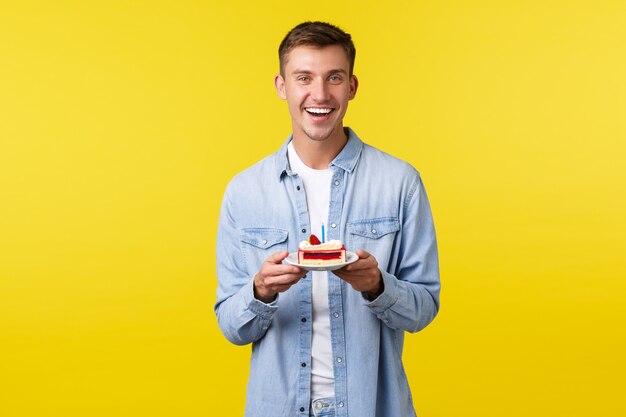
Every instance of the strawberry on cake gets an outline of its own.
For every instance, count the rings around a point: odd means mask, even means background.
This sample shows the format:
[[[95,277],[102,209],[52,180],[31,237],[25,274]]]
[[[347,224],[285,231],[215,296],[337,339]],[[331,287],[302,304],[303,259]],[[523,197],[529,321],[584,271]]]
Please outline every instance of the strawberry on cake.
[[[302,265],[328,265],[344,263],[346,259],[346,249],[341,240],[331,240],[322,244],[315,235],[311,235],[308,241],[302,241],[299,246],[298,255],[298,263]]]

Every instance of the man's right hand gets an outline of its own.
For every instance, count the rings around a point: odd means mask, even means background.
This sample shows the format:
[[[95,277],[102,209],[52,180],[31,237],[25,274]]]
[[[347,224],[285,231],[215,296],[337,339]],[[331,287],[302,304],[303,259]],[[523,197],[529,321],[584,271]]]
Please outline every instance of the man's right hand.
[[[255,298],[265,303],[269,303],[273,301],[278,293],[284,292],[306,275],[307,270],[291,265],[281,263],[288,255],[287,251],[277,252],[270,256],[263,264],[260,270],[254,277],[254,294]]]

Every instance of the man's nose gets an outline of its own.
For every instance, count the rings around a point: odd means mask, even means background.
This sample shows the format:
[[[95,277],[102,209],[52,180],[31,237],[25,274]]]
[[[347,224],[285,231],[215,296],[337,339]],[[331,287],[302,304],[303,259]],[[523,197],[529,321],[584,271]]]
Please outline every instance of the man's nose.
[[[311,94],[313,98],[316,102],[325,102],[329,97],[329,92],[328,85],[322,80],[318,80],[312,84],[312,89]]]

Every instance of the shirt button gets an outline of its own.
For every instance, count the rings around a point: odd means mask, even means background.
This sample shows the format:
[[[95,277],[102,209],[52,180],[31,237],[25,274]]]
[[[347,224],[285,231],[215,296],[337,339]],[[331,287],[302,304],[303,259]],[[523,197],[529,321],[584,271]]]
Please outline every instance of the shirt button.
[[[301,189],[300,186],[297,186],[297,190],[299,191]]]
[[[338,316],[340,315],[336,312],[332,315],[336,318],[340,317]]]
[[[332,223],[331,226],[332,228],[336,228],[336,224],[334,223]]]
[[[305,408],[304,407],[300,407],[299,411],[302,412],[306,411],[305,410]]]
[[[267,244],[268,241],[264,239],[263,242],[262,240],[263,245]]]
[[[345,403],[341,402],[337,405],[339,405],[339,407],[344,407],[344,404]]]
[[[302,368],[306,367],[306,363],[302,362],[304,363],[301,363],[301,367],[304,367]]]
[[[335,186],[339,186],[340,184],[340,182],[339,181],[335,181],[334,184]]]
[[[304,323],[308,320],[305,318],[301,318],[301,322]]]
[[[306,233],[306,229],[303,228],[301,231],[303,232],[301,233]]]
[[[340,363],[342,362],[342,358],[341,357],[337,357],[337,362]]]
[[[372,234],[377,234],[377,231],[374,229],[372,229]]]

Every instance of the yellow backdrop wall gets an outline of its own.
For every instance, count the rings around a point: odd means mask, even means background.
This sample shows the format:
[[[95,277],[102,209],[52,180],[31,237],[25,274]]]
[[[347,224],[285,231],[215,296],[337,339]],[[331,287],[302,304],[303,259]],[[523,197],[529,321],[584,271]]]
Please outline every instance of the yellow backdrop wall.
[[[220,334],[212,311],[216,287],[214,247],[218,212],[224,187],[233,175],[278,148],[290,131],[288,112],[273,90],[278,43],[290,28],[304,20],[326,20],[342,26],[355,37],[360,88],[345,121],[367,142],[410,162],[422,172],[432,204],[439,240],[443,288],[441,314],[427,330],[407,338],[404,358],[420,416],[624,416],[625,335],[626,160],[626,4],[622,1],[320,1],[309,3],[228,1],[62,1],[48,2],[0,2],[0,416],[44,416],[242,416],[250,348],[230,345]]]

